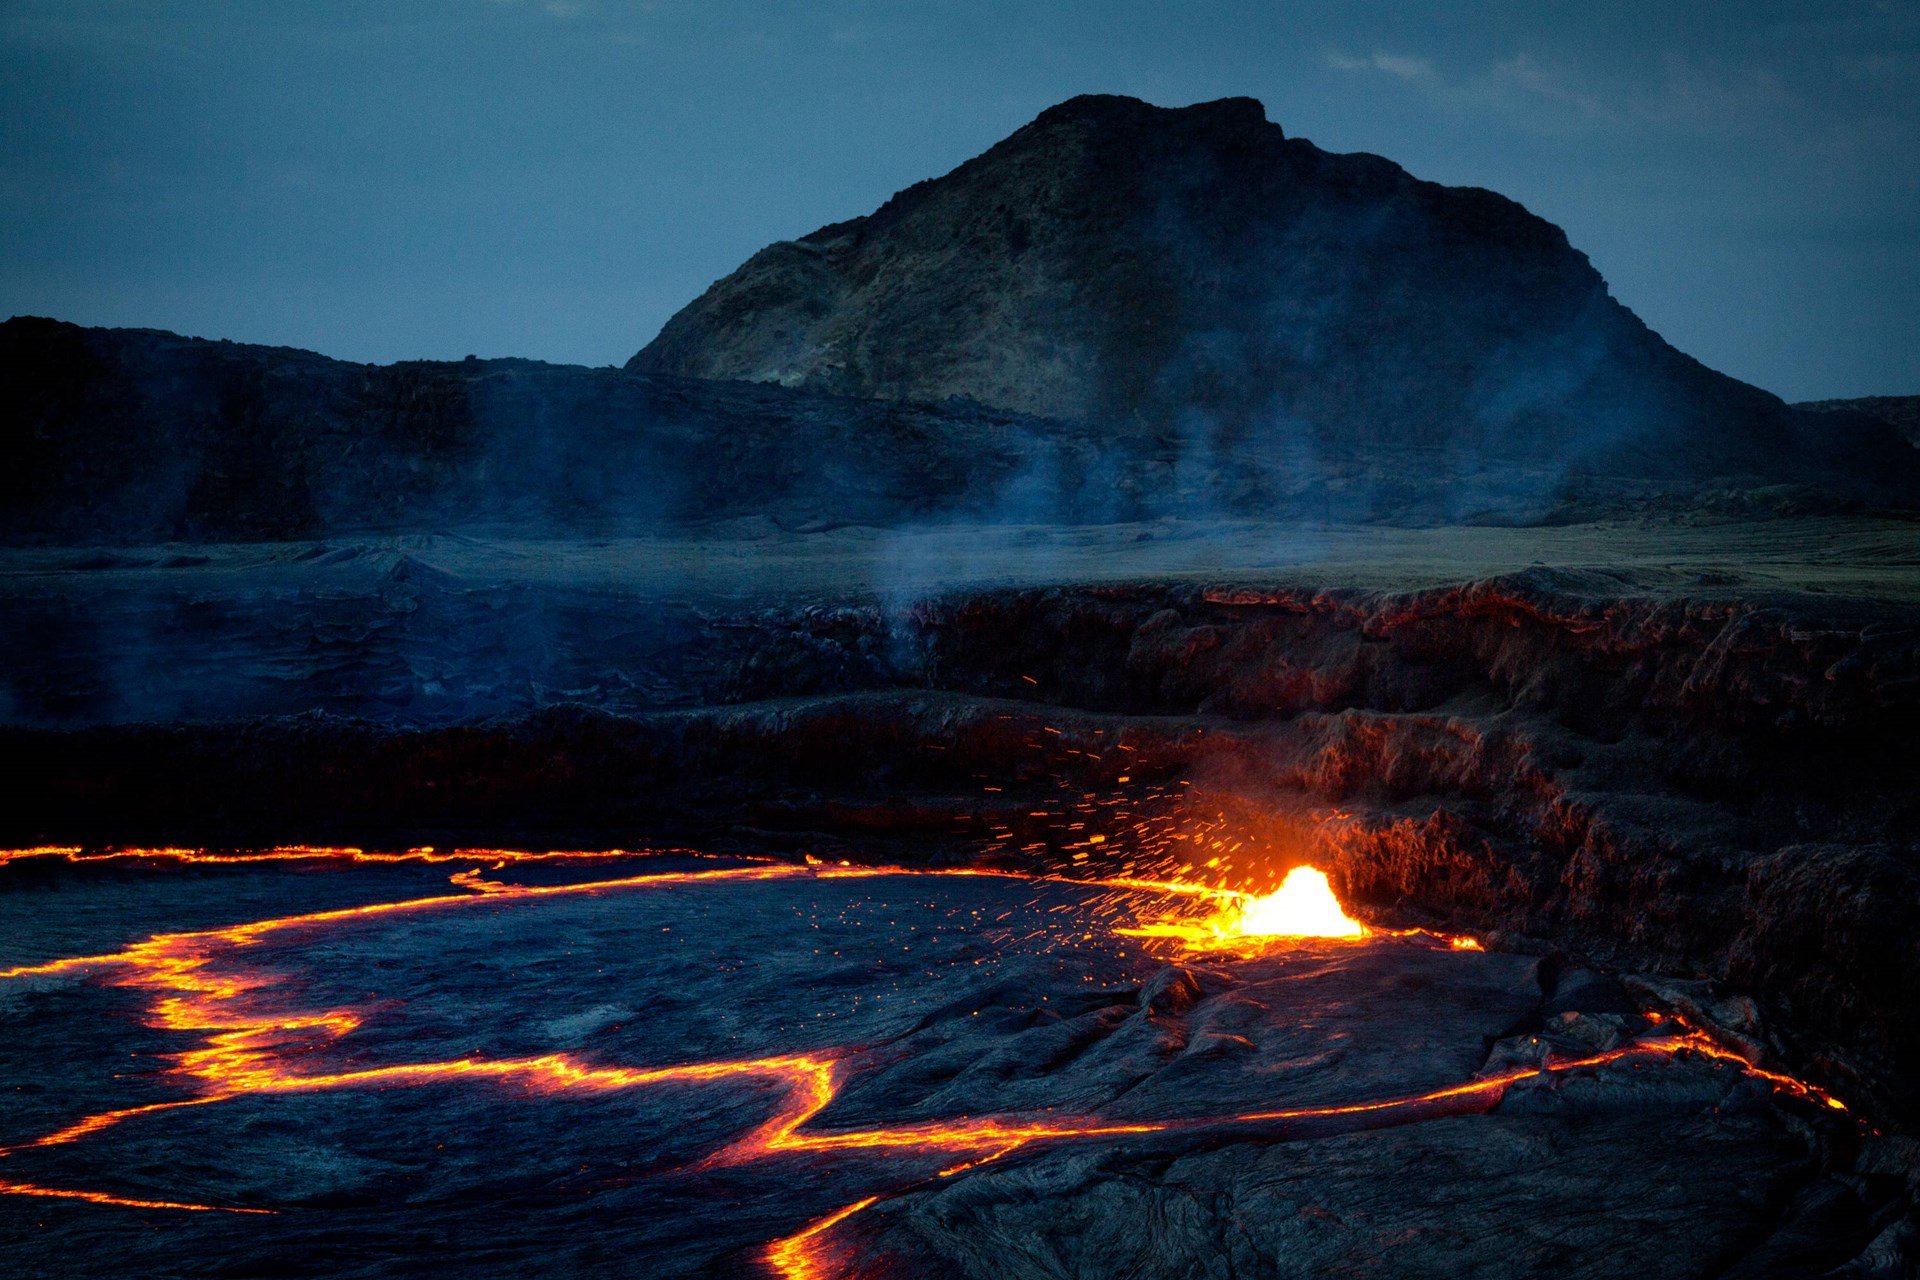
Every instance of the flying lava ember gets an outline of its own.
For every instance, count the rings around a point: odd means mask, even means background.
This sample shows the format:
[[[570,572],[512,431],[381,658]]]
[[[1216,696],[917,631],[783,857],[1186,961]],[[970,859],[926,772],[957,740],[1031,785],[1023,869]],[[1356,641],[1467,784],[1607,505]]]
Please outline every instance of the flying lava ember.
[[[344,926],[383,918],[413,921],[471,909],[473,904],[603,897],[694,885],[717,893],[742,883],[889,879],[921,884],[955,876],[1026,880],[1100,891],[1102,908],[1123,918],[1069,921],[1075,936],[1138,937],[1177,954],[1288,948],[1301,939],[1349,940],[1355,945],[1478,946],[1473,940],[1375,930],[1346,914],[1323,872],[1297,866],[1275,892],[1261,896],[1182,881],[1069,877],[980,869],[923,869],[773,861],[554,884],[515,883],[500,877],[508,868],[640,855],[417,850],[388,854],[311,847],[232,855],[177,849],[88,854],[74,847],[0,853],[0,862],[28,857],[153,859],[217,863],[323,860],[421,864],[460,861],[452,892],[260,919],[223,927],[158,934],[119,950],[0,969],[0,983],[30,983],[74,977],[141,994],[148,1024],[185,1042],[168,1056],[168,1077],[182,1094],[174,1100],[89,1114],[0,1151],[0,1195],[49,1197],[154,1210],[272,1214],[272,1205],[200,1203],[6,1179],[6,1160],[26,1151],[88,1141],[129,1121],[255,1097],[444,1084],[507,1085],[500,1099],[648,1090],[772,1087],[781,1099],[773,1114],[698,1158],[698,1169],[734,1168],[808,1152],[916,1153],[943,1159],[942,1177],[1038,1144],[1189,1131],[1285,1133],[1290,1125],[1350,1117],[1365,1124],[1490,1110],[1516,1082],[1624,1061],[1651,1062],[1688,1053],[1724,1062],[1775,1088],[1841,1110],[1841,1103],[1805,1082],[1761,1069],[1673,1015],[1652,1015],[1654,1031],[1608,1050],[1512,1067],[1418,1094],[1334,1105],[1245,1110],[1144,1121],[1021,1111],[841,1128],[818,1123],[861,1064],[871,1045],[636,1068],[565,1050],[506,1057],[471,1053],[429,1060],[368,1064],[349,1041],[374,1015],[373,1005],[303,1004],[301,975],[284,967],[284,954],[256,963],[268,943],[324,939]],[[835,1229],[921,1175],[883,1186],[763,1248],[766,1267],[785,1280],[824,1280],[837,1273]]]

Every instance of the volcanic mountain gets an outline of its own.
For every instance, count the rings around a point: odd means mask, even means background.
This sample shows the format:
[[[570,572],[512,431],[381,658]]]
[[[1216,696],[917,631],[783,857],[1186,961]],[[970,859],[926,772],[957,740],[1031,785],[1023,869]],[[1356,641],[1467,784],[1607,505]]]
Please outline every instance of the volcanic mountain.
[[[1302,467],[1342,454],[1431,454],[1436,479],[1493,465],[1615,476],[1814,482],[1880,498],[1915,494],[1914,452],[1879,423],[1851,415],[1813,419],[1676,351],[1610,295],[1603,278],[1558,228],[1500,194],[1421,181],[1379,156],[1331,154],[1282,132],[1249,97],[1166,110],[1123,96],[1084,96],[1062,103],[952,173],[901,191],[874,212],[765,248],[679,313],[627,365],[632,371],[779,383],[855,396],[910,400],[971,399],[1012,411],[1103,424],[1117,436],[1210,451],[1249,444]]]

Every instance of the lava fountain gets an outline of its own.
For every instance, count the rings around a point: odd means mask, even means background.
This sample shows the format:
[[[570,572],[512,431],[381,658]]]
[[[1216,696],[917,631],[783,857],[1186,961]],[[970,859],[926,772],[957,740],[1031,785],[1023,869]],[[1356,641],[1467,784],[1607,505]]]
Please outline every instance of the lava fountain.
[[[1217,892],[1218,906],[1210,915],[1157,921],[1118,931],[1135,936],[1170,938],[1192,949],[1243,949],[1282,939],[1361,939],[1374,932],[1348,914],[1336,896],[1324,872],[1305,864],[1292,869],[1277,889],[1263,896],[1224,890]]]
[[[1301,866],[1292,869],[1275,892],[1237,904],[1237,917],[1229,920],[1232,931],[1242,936],[1271,937],[1359,938],[1370,932],[1363,924],[1347,915],[1335,895],[1325,873],[1313,867]]]

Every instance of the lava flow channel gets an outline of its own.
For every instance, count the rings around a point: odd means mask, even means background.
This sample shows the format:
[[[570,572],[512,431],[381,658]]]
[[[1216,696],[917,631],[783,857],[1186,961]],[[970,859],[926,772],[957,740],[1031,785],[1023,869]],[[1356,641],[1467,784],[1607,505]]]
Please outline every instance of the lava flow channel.
[[[1844,1110],[1840,1102],[1806,1082],[1758,1068],[1675,1018],[1673,1032],[1581,1058],[1510,1070],[1434,1091],[1361,1103],[1127,1124],[1004,1116],[971,1117],[862,1130],[816,1131],[805,1126],[833,1101],[855,1049],[645,1068],[594,1065],[564,1052],[498,1060],[470,1057],[341,1071],[307,1069],[315,1050],[352,1032],[362,1021],[351,1009],[274,1010],[262,998],[281,978],[262,970],[215,968],[274,932],[327,927],[366,918],[447,909],[485,900],[802,877],[985,876],[1054,881],[1120,893],[1174,895],[1213,905],[1212,915],[1117,931],[1173,938],[1188,946],[1257,948],[1277,937],[1363,937],[1374,931],[1346,916],[1318,871],[1302,868],[1272,895],[1260,896],[1186,883],[1123,878],[1094,880],[1000,871],[768,863],[704,871],[663,873],[553,886],[512,885],[463,871],[452,878],[465,892],[271,918],[227,928],[157,935],[122,951],[0,970],[0,980],[112,972],[111,984],[150,992],[153,1025],[194,1036],[199,1046],[173,1055],[174,1073],[194,1081],[198,1092],[184,1099],[88,1115],[0,1154],[78,1141],[134,1117],[253,1095],[508,1078],[539,1091],[614,1090],[737,1079],[770,1079],[783,1084],[787,1098],[773,1117],[702,1159],[700,1167],[742,1164],[782,1153],[862,1150],[966,1153],[970,1158],[941,1172],[957,1172],[1039,1142],[1243,1127],[1270,1132],[1286,1123],[1354,1116],[1374,1125],[1436,1113],[1490,1110],[1516,1081],[1628,1059],[1690,1051],[1735,1065],[1778,1088]],[[863,1198],[768,1246],[766,1261],[785,1280],[821,1280],[830,1274],[826,1236],[833,1227],[883,1198],[884,1192]],[[0,1194],[53,1197],[153,1209],[260,1213],[272,1210],[128,1197],[0,1179]],[[539,854],[466,851],[501,864],[541,859]],[[271,850],[267,858],[328,856],[323,850]],[[192,860],[193,851],[167,850],[165,856]],[[374,860],[354,849],[339,856]]]

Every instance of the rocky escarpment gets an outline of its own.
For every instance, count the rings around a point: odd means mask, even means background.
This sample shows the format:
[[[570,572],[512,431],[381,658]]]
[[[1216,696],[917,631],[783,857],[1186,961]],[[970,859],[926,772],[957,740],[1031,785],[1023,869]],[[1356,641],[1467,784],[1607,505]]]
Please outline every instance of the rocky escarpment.
[[[138,543],[165,540],[277,539],[354,530],[491,525],[569,533],[676,528],[750,517],[797,526],[820,521],[886,524],[992,507],[1041,440],[1066,467],[1057,507],[1070,515],[1094,448],[1082,431],[975,406],[884,405],[792,391],[509,360],[356,365],[303,351],[200,340],[156,331],[88,329],[44,319],[16,318],[0,325],[0,538],[18,542]]]
[[[1311,857],[1377,918],[1481,932],[1497,943],[1637,970],[1759,1053],[1819,1074],[1874,1114],[1911,1124],[1920,964],[1913,718],[1920,709],[1920,621],[1905,607],[1811,599],[1634,599],[1591,577],[1535,573],[1413,594],[1139,587],[1034,590],[940,597],[903,614],[875,607],[779,609],[727,619],[681,675],[702,682],[680,709],[604,711],[573,704],[494,722],[409,727],[321,715],[191,724],[4,731],[18,789],[3,834],[11,844],[169,840],[201,843],[683,840],[821,854],[1228,875],[1244,884]]]
[[[1378,156],[1329,154],[1269,123],[1255,100],[1231,99],[1170,111],[1120,97],[1081,97],[1060,105],[954,172],[900,192],[876,211],[764,249],[677,315],[627,366],[639,371],[770,382],[890,399],[968,398],[1021,411],[1092,422],[1148,442],[1177,441],[1196,457],[1256,439],[1263,454],[1309,472],[1331,457],[1426,448],[1427,485],[1449,484],[1486,466],[1577,475],[1758,476],[1769,482],[1813,482],[1883,499],[1911,499],[1919,470],[1893,433],[1862,417],[1812,417],[1676,352],[1609,295],[1603,279],[1557,228],[1492,192],[1423,183]]]

